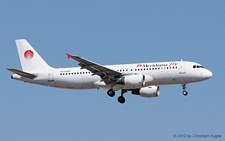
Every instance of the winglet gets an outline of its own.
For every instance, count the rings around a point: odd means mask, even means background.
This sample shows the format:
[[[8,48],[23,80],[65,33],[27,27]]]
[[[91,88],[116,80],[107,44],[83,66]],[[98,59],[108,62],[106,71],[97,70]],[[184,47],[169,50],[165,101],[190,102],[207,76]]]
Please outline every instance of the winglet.
[[[66,52],[67,58],[68,59],[70,59],[72,55],[67,53]]]

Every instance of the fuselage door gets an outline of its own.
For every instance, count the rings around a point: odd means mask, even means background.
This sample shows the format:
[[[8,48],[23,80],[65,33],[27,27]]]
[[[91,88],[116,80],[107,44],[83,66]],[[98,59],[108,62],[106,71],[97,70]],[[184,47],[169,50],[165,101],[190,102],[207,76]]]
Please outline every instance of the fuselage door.
[[[54,80],[53,73],[55,72],[53,70],[49,70],[48,75],[48,82],[53,82]]]
[[[181,74],[185,74],[186,72],[186,63],[182,61],[180,63],[179,73]]]

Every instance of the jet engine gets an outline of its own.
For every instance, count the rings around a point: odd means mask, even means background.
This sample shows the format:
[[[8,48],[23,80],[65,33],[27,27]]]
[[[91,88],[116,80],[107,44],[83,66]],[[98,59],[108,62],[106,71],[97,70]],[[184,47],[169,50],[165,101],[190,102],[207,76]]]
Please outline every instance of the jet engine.
[[[136,87],[142,87],[149,83],[151,83],[153,80],[152,76],[148,75],[143,75],[140,74],[136,75],[128,75],[124,76],[116,81],[118,85],[119,84],[122,84],[127,86]]]
[[[149,87],[145,87],[138,89],[132,90],[132,94],[139,95],[143,97],[149,98],[154,97],[158,97],[160,93],[160,91],[159,86],[147,86]]]

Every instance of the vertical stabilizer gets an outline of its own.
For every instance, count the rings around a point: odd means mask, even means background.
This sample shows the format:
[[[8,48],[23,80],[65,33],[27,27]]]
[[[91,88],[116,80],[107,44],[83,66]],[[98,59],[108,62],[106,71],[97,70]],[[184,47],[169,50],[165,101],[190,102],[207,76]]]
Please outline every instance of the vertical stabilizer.
[[[52,68],[41,58],[41,57],[33,48],[25,39],[17,39],[19,40],[15,40],[19,56],[22,68],[22,70],[28,72],[37,70],[42,69]]]

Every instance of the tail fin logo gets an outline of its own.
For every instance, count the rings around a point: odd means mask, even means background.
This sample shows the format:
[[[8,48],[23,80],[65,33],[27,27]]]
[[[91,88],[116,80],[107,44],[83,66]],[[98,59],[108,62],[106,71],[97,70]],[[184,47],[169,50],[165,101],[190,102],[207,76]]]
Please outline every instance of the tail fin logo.
[[[32,59],[34,54],[33,51],[29,50],[26,50],[24,53],[24,57],[27,59]]]

